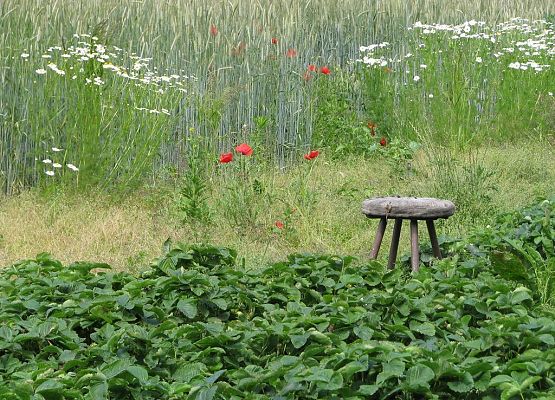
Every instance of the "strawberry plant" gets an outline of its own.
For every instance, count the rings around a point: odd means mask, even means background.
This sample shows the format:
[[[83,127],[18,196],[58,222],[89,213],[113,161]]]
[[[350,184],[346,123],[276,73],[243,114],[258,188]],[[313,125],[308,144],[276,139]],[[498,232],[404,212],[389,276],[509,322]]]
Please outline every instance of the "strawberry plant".
[[[161,258],[139,276],[111,271],[106,264],[80,262],[65,266],[45,254],[0,270],[0,398],[13,400],[40,399],[315,399],[322,398],[483,399],[552,398],[555,394],[555,314],[550,307],[541,307],[537,278],[528,268],[519,280],[499,266],[504,245],[513,243],[509,251],[525,264],[521,249],[531,254],[537,268],[553,254],[541,238],[551,233],[555,225],[550,213],[551,201],[500,219],[498,225],[478,231],[468,239],[451,243],[452,256],[410,275],[402,269],[387,270],[378,262],[361,262],[349,257],[297,254],[273,265],[248,272],[236,263],[236,253],[230,249],[207,246],[169,245]]]

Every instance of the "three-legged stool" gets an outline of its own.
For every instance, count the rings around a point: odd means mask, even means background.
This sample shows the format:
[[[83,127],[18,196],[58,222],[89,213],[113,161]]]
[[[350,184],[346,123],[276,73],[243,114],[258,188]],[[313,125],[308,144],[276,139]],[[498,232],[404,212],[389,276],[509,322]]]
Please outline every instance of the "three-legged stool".
[[[451,201],[432,198],[390,197],[379,197],[365,200],[362,206],[362,211],[368,218],[380,218],[375,239],[371,251],[371,258],[376,259],[382,242],[388,219],[395,219],[392,239],[388,261],[388,268],[393,268],[396,260],[401,229],[403,219],[410,219],[411,261],[412,271],[418,271],[419,265],[418,221],[425,219],[430,238],[434,256],[441,259],[442,257],[438,242],[434,224],[434,220],[440,218],[447,218],[455,213],[455,206]]]

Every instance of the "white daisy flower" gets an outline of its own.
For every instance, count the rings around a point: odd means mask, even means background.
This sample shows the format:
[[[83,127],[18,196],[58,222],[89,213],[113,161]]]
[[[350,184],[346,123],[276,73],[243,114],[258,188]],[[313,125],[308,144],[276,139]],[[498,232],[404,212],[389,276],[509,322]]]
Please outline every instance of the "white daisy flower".
[[[39,70],[38,68],[35,72],[40,75],[43,75],[47,73],[47,71],[45,69],[41,68]]]
[[[418,82],[420,79],[421,78],[417,75],[416,74],[413,78],[414,82]]]
[[[48,159],[45,159],[41,161],[44,163],[47,164],[52,164],[52,160]]]
[[[62,166],[62,165],[58,163],[54,163],[51,165],[55,168],[61,168]]]
[[[49,176],[54,176],[55,174],[55,172],[53,171],[45,171],[45,174]]]
[[[60,152],[64,150],[56,147],[52,147],[52,151],[56,152]]]
[[[78,168],[74,165],[70,163],[71,164],[66,164],[68,168],[75,172],[79,171],[79,168]]]

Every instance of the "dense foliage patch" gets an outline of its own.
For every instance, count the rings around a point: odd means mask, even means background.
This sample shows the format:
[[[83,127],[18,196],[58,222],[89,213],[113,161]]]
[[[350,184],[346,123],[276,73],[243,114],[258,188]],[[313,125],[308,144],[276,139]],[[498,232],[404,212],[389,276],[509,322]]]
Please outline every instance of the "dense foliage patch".
[[[471,399],[552,398],[555,394],[555,316],[537,289],[539,280],[533,270],[553,262],[553,202],[548,201],[518,214],[501,217],[498,225],[479,232],[468,241],[451,243],[453,255],[410,276],[400,268],[389,272],[376,262],[358,264],[350,257],[291,255],[288,260],[257,271],[246,271],[235,264],[236,256],[233,250],[204,246],[168,246],[166,254],[139,278],[126,273],[106,272],[107,264],[77,263],[66,266],[44,254],[0,271],[0,399],[275,399],[298,398],[360,399],[371,398],[462,398]],[[512,268],[501,268],[504,258],[524,269],[524,274],[511,274]],[[526,255],[535,257],[533,267]]]

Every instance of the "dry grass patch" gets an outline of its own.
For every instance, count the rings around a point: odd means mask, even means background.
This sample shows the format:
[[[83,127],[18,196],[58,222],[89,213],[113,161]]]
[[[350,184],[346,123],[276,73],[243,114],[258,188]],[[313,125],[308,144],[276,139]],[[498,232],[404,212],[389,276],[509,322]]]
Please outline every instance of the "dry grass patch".
[[[539,145],[483,148],[471,155],[450,153],[447,166],[438,161],[439,153],[422,151],[414,160],[412,169],[405,172],[381,159],[353,159],[337,162],[319,156],[307,186],[311,197],[308,201],[296,192],[293,183],[304,170],[292,170],[282,174],[270,170],[256,174],[267,188],[268,199],[256,204],[256,219],[235,227],[224,215],[226,188],[222,177],[214,177],[210,183],[209,205],[211,217],[208,223],[191,222],[181,223],[175,213],[175,196],[172,190],[150,189],[123,199],[103,194],[59,195],[48,197],[32,192],[2,199],[0,210],[0,265],[6,265],[20,259],[32,257],[40,252],[49,252],[63,261],[90,260],[106,262],[119,269],[133,270],[141,268],[160,254],[161,244],[167,238],[177,241],[216,244],[235,248],[248,266],[256,266],[282,259],[289,253],[307,251],[368,256],[377,221],[363,218],[360,212],[361,201],[367,197],[385,195],[439,196],[454,200],[458,207],[456,215],[438,225],[438,234],[463,235],[475,225],[488,223],[497,212],[509,211],[530,203],[537,197],[555,193],[555,160],[552,147]],[[479,167],[490,174],[483,186],[476,171]],[[400,251],[408,251],[408,235],[404,229]],[[386,258],[390,233],[388,229],[381,255]],[[283,231],[275,227],[275,221],[287,222]],[[296,210],[286,221],[286,206]],[[454,168],[450,176],[446,168]],[[421,240],[428,240],[424,232]]]

